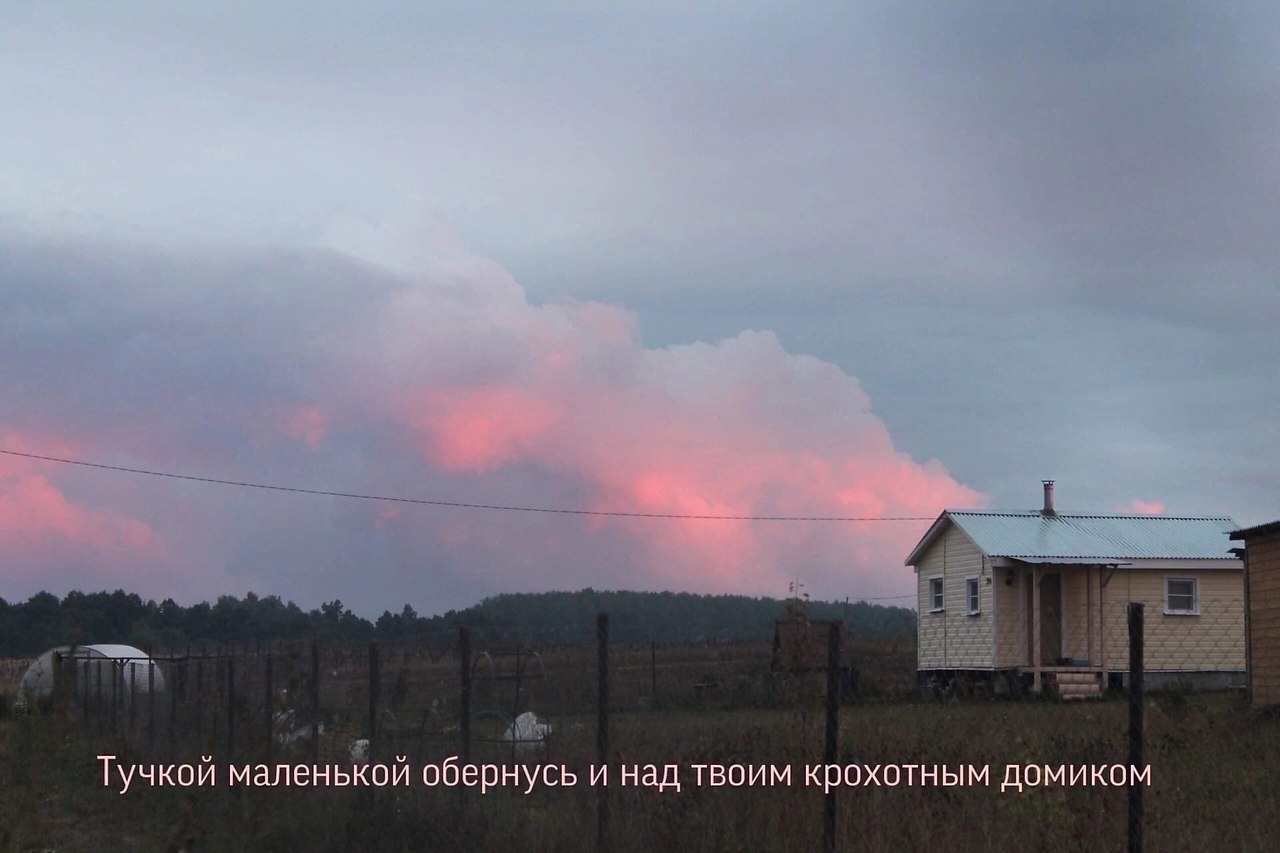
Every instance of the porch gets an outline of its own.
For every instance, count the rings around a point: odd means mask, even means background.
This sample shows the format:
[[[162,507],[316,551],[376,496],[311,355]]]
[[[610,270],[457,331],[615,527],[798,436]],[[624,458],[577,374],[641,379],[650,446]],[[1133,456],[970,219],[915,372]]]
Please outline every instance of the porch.
[[[1120,564],[1084,564],[1064,560],[1036,562],[1005,558],[993,562],[993,570],[1006,573],[1006,582],[1001,592],[1004,629],[997,633],[997,656],[1001,664],[1015,666],[1020,674],[1030,676],[1031,688],[1034,693],[1048,692],[1066,699],[1101,695],[1105,688],[1109,654],[1114,657],[1117,650],[1109,649],[1104,611],[1105,589]]]

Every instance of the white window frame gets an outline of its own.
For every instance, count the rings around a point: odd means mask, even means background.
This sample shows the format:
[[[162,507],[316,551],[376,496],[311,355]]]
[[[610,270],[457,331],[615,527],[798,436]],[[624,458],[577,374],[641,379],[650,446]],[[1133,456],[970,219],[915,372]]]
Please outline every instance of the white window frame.
[[[1186,616],[1200,616],[1200,602],[1198,586],[1198,578],[1192,577],[1167,576],[1164,580],[1164,611],[1165,615]],[[1176,609],[1171,606],[1170,601],[1171,592],[1170,587],[1171,583],[1189,583],[1191,587],[1192,605],[1190,609]],[[1178,593],[1179,597],[1185,597],[1182,593]]]
[[[971,616],[977,616],[981,615],[981,576],[970,576],[965,578],[965,593],[966,615]]]
[[[928,583],[928,595],[929,613],[940,613],[945,611],[945,583],[943,575],[936,575],[927,577]],[[935,594],[934,583],[937,583],[937,593]],[[941,605],[937,604],[938,599],[941,599]]]

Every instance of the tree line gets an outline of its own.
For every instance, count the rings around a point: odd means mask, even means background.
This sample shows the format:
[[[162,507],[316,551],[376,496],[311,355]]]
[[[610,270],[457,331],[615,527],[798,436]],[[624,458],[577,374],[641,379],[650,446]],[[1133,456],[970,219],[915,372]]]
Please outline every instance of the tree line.
[[[58,645],[123,642],[141,648],[176,650],[189,646],[268,643],[275,641],[315,640],[323,643],[386,642],[445,644],[453,642],[461,625],[482,631],[486,641],[537,645],[590,642],[594,637],[594,617],[601,611],[610,613],[611,638],[618,642],[702,642],[765,641],[771,639],[774,621],[801,607],[808,618],[842,620],[851,635],[913,635],[916,623],[914,610],[859,602],[787,602],[773,598],[664,592],[597,591],[589,588],[579,591],[497,595],[467,609],[422,617],[408,603],[397,613],[386,611],[373,622],[354,614],[338,599],[307,611],[274,595],[221,596],[213,603],[203,602],[185,607],[168,598],[158,603],[124,591],[87,593],[71,592],[61,599],[44,591],[19,604],[0,599],[0,657],[31,656]]]

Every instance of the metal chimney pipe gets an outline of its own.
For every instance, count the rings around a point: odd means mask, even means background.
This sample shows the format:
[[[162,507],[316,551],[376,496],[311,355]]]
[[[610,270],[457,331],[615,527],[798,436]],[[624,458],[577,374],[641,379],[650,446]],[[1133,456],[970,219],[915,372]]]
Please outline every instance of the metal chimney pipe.
[[[1054,503],[1054,480],[1043,480],[1044,496],[1044,500],[1042,514],[1046,516],[1056,515]]]

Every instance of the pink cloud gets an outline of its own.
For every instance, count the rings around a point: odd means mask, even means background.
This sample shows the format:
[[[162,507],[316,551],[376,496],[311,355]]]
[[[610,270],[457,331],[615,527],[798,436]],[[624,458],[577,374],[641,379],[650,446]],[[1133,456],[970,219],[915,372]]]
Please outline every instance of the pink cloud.
[[[0,537],[11,555],[9,579],[38,583],[43,573],[54,563],[78,562],[85,576],[125,569],[132,575],[157,570],[166,550],[157,534],[145,522],[114,511],[86,506],[69,499],[49,476],[62,466],[53,463],[0,454]],[[75,448],[54,440],[47,444],[8,434],[0,442],[0,447],[21,452],[73,458],[79,455]]]
[[[1165,504],[1157,501],[1147,501],[1135,498],[1125,504],[1117,508],[1117,512],[1125,514],[1156,515],[1162,514],[1165,509]]]
[[[352,225],[346,240],[375,264],[324,256],[273,275],[196,280],[156,311],[145,287],[122,288],[119,310],[151,318],[155,330],[180,326],[197,348],[154,393],[134,396],[130,405],[104,408],[94,389],[147,381],[115,366],[153,363],[156,358],[100,358],[89,381],[47,400],[31,421],[63,419],[94,441],[30,442],[38,452],[235,480],[459,502],[695,516],[935,516],[945,506],[985,506],[985,497],[955,480],[937,460],[915,460],[900,450],[856,378],[839,366],[792,352],[770,331],[749,330],[723,340],[654,348],[644,345],[634,313],[600,302],[533,303],[510,275],[494,262],[471,256],[437,227],[419,241]],[[797,576],[815,596],[906,594],[914,585],[902,560],[929,522],[784,522],[499,513],[454,508],[372,504],[103,473],[81,476],[57,467],[0,466],[0,537],[20,548],[31,585],[59,571],[66,588],[126,583],[149,595],[180,586],[186,596],[253,589],[288,595],[355,598],[371,609],[450,596],[450,604],[500,591],[604,586],[781,595]],[[242,302],[263,306],[250,325],[218,312]],[[227,288],[241,288],[253,299],[228,300]],[[324,288],[310,279],[331,271]],[[204,382],[206,370],[227,381]]]
[[[391,387],[388,405],[422,455],[442,470],[483,476],[491,494],[503,493],[503,473],[517,464],[572,483],[594,511],[750,516],[934,516],[945,506],[984,506],[985,496],[956,482],[938,462],[919,463],[897,450],[856,379],[831,364],[787,352],[773,333],[750,331],[720,342],[650,349],[639,343],[634,316],[619,307],[591,303],[533,306],[494,288],[477,288],[477,294],[502,292],[482,333],[501,329],[502,351],[522,354],[484,367],[482,381],[437,385],[430,376],[417,378],[411,388]],[[584,535],[623,538],[618,553],[652,583],[724,591],[774,592],[803,565],[824,577],[827,590],[873,587],[910,588],[910,576],[900,562],[922,531],[920,523],[783,523],[686,519],[661,522],[646,519],[596,518]],[[424,311],[418,333],[433,325]],[[456,544],[458,530],[445,537]]]

